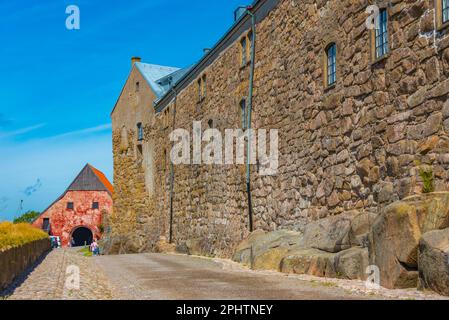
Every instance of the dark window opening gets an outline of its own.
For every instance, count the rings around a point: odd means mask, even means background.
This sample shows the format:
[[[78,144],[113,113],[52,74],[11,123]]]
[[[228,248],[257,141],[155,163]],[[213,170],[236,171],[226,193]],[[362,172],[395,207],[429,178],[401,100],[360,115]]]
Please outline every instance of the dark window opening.
[[[200,78],[197,83],[198,95],[198,101],[200,102],[202,99],[202,82],[201,78]]]
[[[247,40],[246,38],[242,38],[241,41],[240,46],[241,44],[241,65],[244,66],[246,65],[247,61]]]
[[[136,82],[136,86],[135,91],[138,92],[140,91],[140,82]]]
[[[73,210],[74,208],[74,203],[72,202],[68,202],[67,205],[67,209],[69,210]]]
[[[240,102],[241,120],[243,130],[246,130],[246,116],[247,118],[246,109],[246,99],[242,99]]]
[[[253,52],[253,34],[251,30],[248,34],[248,39],[249,53],[248,51],[249,56],[248,61],[251,61]]]
[[[137,125],[138,133],[138,141],[140,141],[144,140],[144,133],[142,125],[142,123],[138,123]]]
[[[137,146],[137,150],[140,156],[143,154],[143,149],[141,144],[140,144],[138,145]]]
[[[93,202],[92,205],[92,209],[99,209],[99,202]]]
[[[48,218],[44,218],[43,221],[42,230],[43,230],[48,233],[50,232],[50,219]]]

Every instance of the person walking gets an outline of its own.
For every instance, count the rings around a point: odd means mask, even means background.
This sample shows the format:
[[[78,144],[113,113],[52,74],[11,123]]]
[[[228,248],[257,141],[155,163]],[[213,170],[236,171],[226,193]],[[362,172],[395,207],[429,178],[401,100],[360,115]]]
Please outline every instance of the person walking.
[[[92,252],[94,256],[99,256],[100,254],[100,252],[98,244],[96,239],[95,237],[90,247],[91,251]]]

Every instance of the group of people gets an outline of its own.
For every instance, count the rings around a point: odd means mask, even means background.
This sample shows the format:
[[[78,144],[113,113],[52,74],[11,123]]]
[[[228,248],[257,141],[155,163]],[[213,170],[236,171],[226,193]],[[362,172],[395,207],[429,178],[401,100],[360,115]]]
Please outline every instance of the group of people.
[[[97,238],[94,238],[92,242],[89,246],[89,251],[93,253],[94,256],[99,256],[100,254],[100,249],[97,240]],[[60,248],[61,246],[59,237],[51,236],[50,238],[51,246],[53,249]],[[75,241],[76,240],[72,239],[69,244],[71,247],[75,247]]]

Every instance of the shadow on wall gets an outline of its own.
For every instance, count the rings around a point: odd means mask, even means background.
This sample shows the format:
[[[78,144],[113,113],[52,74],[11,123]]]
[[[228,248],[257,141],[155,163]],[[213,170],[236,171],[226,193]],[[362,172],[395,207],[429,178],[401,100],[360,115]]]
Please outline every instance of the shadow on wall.
[[[2,281],[0,284],[0,298],[6,298],[14,293],[16,289],[20,287],[27,279],[32,272],[44,261],[46,257],[50,252],[50,243],[48,240],[48,246],[44,245],[46,244],[43,240],[44,244],[42,244],[44,250],[39,255],[39,257],[32,262],[22,271],[18,271],[12,270],[14,265],[19,265],[12,263],[12,259],[5,262],[9,264],[9,268],[2,269],[2,275],[3,273]],[[8,275],[5,273],[10,273],[12,274],[8,276],[14,279],[9,284],[4,286],[3,281],[3,277]],[[6,252],[2,252],[0,255],[0,259],[1,261],[3,257],[7,260]],[[22,249],[22,247],[13,249],[11,250],[18,249]],[[32,260],[29,256],[27,260]],[[0,261],[0,262],[0,266],[4,264]],[[2,285],[4,288],[2,290]],[[48,248],[45,250],[46,247]]]

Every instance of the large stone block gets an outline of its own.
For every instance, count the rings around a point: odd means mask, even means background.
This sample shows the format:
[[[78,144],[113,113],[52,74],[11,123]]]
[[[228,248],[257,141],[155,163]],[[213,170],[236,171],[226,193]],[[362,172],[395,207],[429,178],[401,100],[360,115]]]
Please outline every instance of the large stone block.
[[[448,227],[449,205],[449,193],[445,192],[439,192],[414,196],[410,197],[386,207],[382,214],[375,221],[369,237],[370,247],[370,258],[372,263],[379,267],[381,279],[381,285],[388,288],[399,288],[414,287],[417,285],[418,273],[418,245],[422,234],[428,231]]]
[[[282,260],[280,270],[285,273],[307,274],[322,277],[336,277],[337,275],[334,264],[335,254],[315,249],[299,249],[288,253]]]
[[[351,232],[351,221],[358,213],[358,211],[351,211],[339,215],[333,216],[320,220],[311,223],[306,226],[304,234],[299,244],[305,248],[313,248],[332,253],[334,253],[351,248],[350,230]]]
[[[364,280],[368,277],[365,272],[369,264],[369,256],[367,248],[354,247],[354,248],[339,252],[335,257],[334,262],[335,266],[334,267],[338,278],[341,278],[354,280],[355,279]]]
[[[301,234],[297,232],[282,230],[267,233],[260,230],[256,230],[245,240],[238,246],[233,256],[233,260],[249,266],[254,266],[256,262],[258,266],[264,265],[263,259],[271,259],[271,255],[279,254],[274,252],[268,253],[271,249],[289,249],[299,243]]]
[[[418,259],[419,267],[419,279],[420,287],[424,289],[430,289],[444,295],[449,295],[449,227],[448,229],[431,231],[423,235],[420,241],[419,248],[419,255]]]

